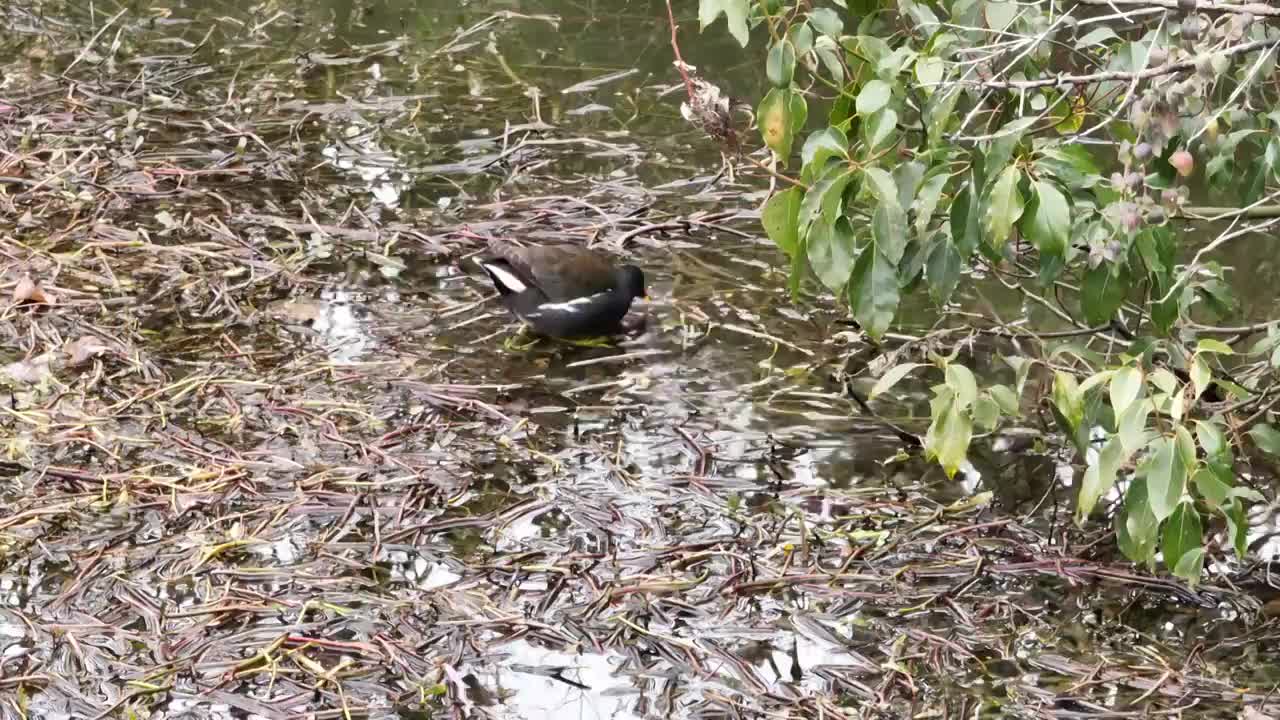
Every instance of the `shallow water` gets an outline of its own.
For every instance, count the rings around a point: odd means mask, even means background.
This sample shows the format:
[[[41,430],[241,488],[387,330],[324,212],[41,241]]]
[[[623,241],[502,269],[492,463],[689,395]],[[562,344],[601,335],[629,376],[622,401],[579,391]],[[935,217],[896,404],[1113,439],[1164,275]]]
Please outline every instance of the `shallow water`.
[[[1276,647],[1251,595],[1213,586],[1198,595],[1136,572],[1097,541],[1106,528],[1072,529],[1069,457],[1013,432],[975,444],[973,470],[950,481],[847,398],[843,374],[865,390],[884,353],[856,334],[830,296],[789,299],[783,262],[755,220],[768,182],[749,170],[711,185],[720,156],[681,120],[662,3],[235,2],[124,10],[51,2],[6,10],[0,93],[46,125],[33,147],[94,148],[96,183],[68,182],[84,199],[51,198],[31,220],[5,229],[7,273],[33,272],[64,296],[48,313],[21,309],[5,317],[6,365],[88,332],[115,338],[115,350],[81,368],[57,362],[45,384],[16,387],[5,429],[13,438],[0,498],[17,511],[0,516],[0,713],[7,717],[85,717],[126,708],[158,717],[298,716],[584,718],[1053,715],[1109,709],[1167,711],[1193,699],[1215,712],[1269,691]],[[482,234],[597,244],[643,265],[652,285],[647,331],[616,348],[506,347],[514,328],[469,260],[478,248],[453,233],[462,225]],[[687,59],[735,94],[759,96],[759,58],[687,15],[681,39]],[[1037,307],[985,279],[956,308],[1046,323]],[[880,413],[919,431],[927,414],[927,380],[874,403]],[[926,298],[908,299],[897,332],[922,336],[940,321]],[[983,376],[1007,378],[991,344],[967,349]],[[1240,288],[1273,287],[1271,263],[1227,257],[1254,269]],[[1246,317],[1266,317],[1275,293],[1250,295]]]

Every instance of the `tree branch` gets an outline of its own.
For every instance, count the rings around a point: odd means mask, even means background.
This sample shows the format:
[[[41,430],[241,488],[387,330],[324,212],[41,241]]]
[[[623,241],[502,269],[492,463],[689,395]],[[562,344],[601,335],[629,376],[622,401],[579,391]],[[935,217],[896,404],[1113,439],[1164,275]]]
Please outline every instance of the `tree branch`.
[[[923,84],[936,86],[959,85],[968,85],[990,89],[1004,89],[1023,90],[1054,86],[1062,84],[1083,85],[1107,81],[1125,81],[1146,79],[1183,71],[1195,69],[1195,60],[1191,59],[1150,68],[1138,72],[1122,71],[1108,71],[1082,75],[1061,75],[1033,80],[1013,81],[981,80],[954,80]],[[1236,55],[1262,49],[1269,49],[1280,45],[1280,39],[1265,39],[1234,46],[1217,52],[1226,55]]]
[[[692,104],[694,96],[694,92],[691,80],[686,69],[686,64],[682,58],[677,39],[677,25],[674,18],[674,14],[672,9],[671,0],[666,0],[666,4],[671,34],[671,44],[675,58],[677,61],[677,68],[680,73],[684,83],[689,101]]]
[[[1280,9],[1261,3],[1236,4],[1216,3],[1206,0],[1198,0],[1195,7],[1196,11],[1219,13],[1250,14],[1257,16],[1274,17],[1280,17]],[[1112,7],[1131,6],[1147,8],[1156,7],[1171,9],[1180,9],[1183,5],[1177,0],[1077,0],[1080,4],[1087,5]]]

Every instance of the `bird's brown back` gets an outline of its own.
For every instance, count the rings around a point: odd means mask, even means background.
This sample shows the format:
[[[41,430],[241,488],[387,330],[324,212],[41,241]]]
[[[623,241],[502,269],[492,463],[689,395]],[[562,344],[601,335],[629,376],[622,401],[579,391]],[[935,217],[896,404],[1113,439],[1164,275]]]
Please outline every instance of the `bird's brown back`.
[[[611,289],[615,282],[614,265],[607,256],[587,249],[568,245],[518,247],[509,243],[491,242],[488,248],[492,254],[507,261],[525,281],[531,281],[552,302],[562,302]]]

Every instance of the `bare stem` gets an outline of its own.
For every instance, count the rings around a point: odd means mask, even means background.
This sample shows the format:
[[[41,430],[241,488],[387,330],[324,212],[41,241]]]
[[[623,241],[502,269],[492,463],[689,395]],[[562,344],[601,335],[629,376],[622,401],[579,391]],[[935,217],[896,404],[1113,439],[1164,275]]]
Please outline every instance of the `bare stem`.
[[[666,0],[666,4],[671,34],[671,43],[674,55],[677,61],[677,68],[680,73],[686,88],[687,95],[690,103],[693,103],[694,93],[692,83],[685,66],[678,43],[677,34],[678,26],[675,21],[671,3],[671,0]]]

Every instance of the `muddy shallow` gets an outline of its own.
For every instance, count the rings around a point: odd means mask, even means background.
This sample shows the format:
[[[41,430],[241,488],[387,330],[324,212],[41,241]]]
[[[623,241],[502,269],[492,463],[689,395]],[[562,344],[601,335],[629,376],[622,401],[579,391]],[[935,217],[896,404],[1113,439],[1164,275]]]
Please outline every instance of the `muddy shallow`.
[[[5,170],[0,329],[7,401],[0,417],[0,717],[830,717],[1075,717],[1179,710],[1235,718],[1242,700],[1258,706],[1276,683],[1274,629],[1258,611],[1269,597],[1256,573],[1190,590],[1122,562],[1100,522],[1079,531],[1071,523],[1069,456],[1036,440],[1036,423],[975,445],[973,472],[949,481],[849,398],[844,379],[865,390],[886,358],[919,359],[906,338],[964,322],[912,297],[893,340],[878,349],[855,331],[829,296],[789,297],[783,264],[755,220],[768,181],[750,170],[711,185],[720,157],[680,120],[660,3],[586,4],[548,0],[491,10],[450,3],[225,3],[144,14],[53,2],[2,11],[0,113]],[[514,328],[469,260],[481,246],[456,230],[598,244],[643,265],[652,283],[647,331],[616,348],[506,347]],[[689,59],[747,97],[758,91],[753,62],[711,30],[686,42]],[[877,413],[911,429],[924,427],[927,380],[876,401]],[[995,282],[979,286],[1004,314],[1046,322]],[[968,350],[983,373],[1006,374],[989,343]],[[45,295],[9,302],[28,275]]]

